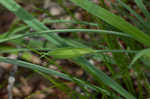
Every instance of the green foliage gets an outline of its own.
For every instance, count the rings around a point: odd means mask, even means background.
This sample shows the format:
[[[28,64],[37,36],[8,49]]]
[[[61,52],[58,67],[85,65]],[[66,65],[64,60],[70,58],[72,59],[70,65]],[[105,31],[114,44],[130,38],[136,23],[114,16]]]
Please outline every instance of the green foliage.
[[[150,85],[148,84],[146,76],[142,74],[144,66],[139,66],[139,63],[135,64],[138,59],[140,60],[142,56],[145,58],[149,58],[150,48],[146,48],[150,46],[150,39],[149,32],[150,15],[144,4],[142,0],[135,0],[135,2],[142,12],[148,21],[147,21],[135,11],[127,5],[128,0],[123,1],[117,0],[116,5],[112,4],[112,9],[116,8],[120,10],[120,15],[125,15],[126,13],[134,24],[135,20],[135,26],[131,24],[124,19],[110,12],[105,4],[104,0],[100,0],[100,5],[95,4],[89,0],[70,0],[76,5],[86,10],[93,19],[92,21],[96,21],[98,23],[83,21],[76,20],[73,13],[69,9],[64,7],[62,0],[58,0],[58,3],[62,6],[64,10],[72,16],[74,20],[52,20],[46,19],[42,22],[39,21],[13,0],[0,0],[0,4],[1,4],[13,13],[19,18],[12,26],[9,31],[5,33],[0,35],[0,53],[11,53],[15,54],[22,53],[22,58],[25,59],[24,61],[12,59],[0,56],[0,62],[5,62],[11,64],[17,65],[21,67],[30,69],[38,73],[48,80],[53,83],[54,86],[60,89],[65,92],[69,92],[71,95],[71,89],[68,90],[67,86],[62,81],[55,78],[55,76],[73,82],[79,86],[85,92],[85,96],[81,95],[75,92],[80,98],[95,97],[94,95],[90,95],[91,93],[89,89],[94,91],[97,94],[101,93],[103,99],[120,99],[123,97],[127,99],[137,99],[135,98],[143,99],[144,97],[143,91],[148,94],[149,89],[145,87]],[[48,61],[49,64],[53,64],[57,66],[56,61],[58,59],[67,59],[81,67],[89,75],[90,75],[96,84],[96,85],[80,79],[68,73],[63,70],[63,66],[58,66],[60,71],[59,72],[42,66],[31,63],[32,54],[31,51],[37,54]],[[59,29],[51,30],[44,24],[54,24],[52,23],[64,24],[69,23],[68,29]],[[89,62],[89,58],[95,61],[100,61],[99,66],[104,66],[112,76],[110,77],[95,65]],[[134,70],[137,74],[136,78],[138,91],[140,92],[136,92],[135,88],[134,83],[130,74],[130,70]],[[64,38],[58,35],[62,33],[70,33],[72,36],[68,38],[66,37]],[[123,7],[126,9],[136,17],[138,21],[124,11],[121,7]],[[77,37],[82,33],[89,36],[88,40]],[[29,39],[29,43],[24,42],[25,37]],[[4,45],[8,42],[15,46]],[[85,29],[81,26],[88,26],[90,29]],[[80,28],[76,28],[74,27],[80,23]],[[142,80],[146,85],[140,84]],[[34,31],[29,31],[29,29],[33,29]],[[16,45],[21,47],[17,48],[16,49]],[[26,24],[22,24],[21,20]],[[138,28],[142,28],[143,32]],[[145,64],[149,65],[149,61]],[[143,89],[146,88],[146,91]],[[74,92],[72,89],[72,93]]]
[[[111,25],[129,34],[135,39],[144,44],[148,46],[150,46],[150,44],[148,42],[150,41],[150,37],[141,31],[137,28],[133,26],[123,19],[121,17],[117,16],[101,7],[96,5],[96,4],[93,3],[88,0],[83,0],[85,1],[79,0],[70,0],[73,2],[77,5],[88,11],[90,13],[100,18]],[[93,9],[95,10],[90,10]]]
[[[141,51],[134,57],[134,58],[129,66],[130,69],[134,63],[140,58],[142,57],[142,56],[146,58],[150,58],[150,49],[145,49]]]
[[[81,56],[88,54],[94,53],[95,51],[91,49],[87,48],[61,48],[59,49],[58,49],[48,52],[47,55],[52,56],[56,58],[63,59],[67,58],[67,59]]]

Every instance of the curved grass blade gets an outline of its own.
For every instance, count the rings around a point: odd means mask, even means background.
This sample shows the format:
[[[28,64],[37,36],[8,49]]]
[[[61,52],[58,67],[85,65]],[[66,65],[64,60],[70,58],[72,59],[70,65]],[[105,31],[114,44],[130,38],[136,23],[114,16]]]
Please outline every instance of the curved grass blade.
[[[8,41],[17,39],[22,38],[29,36],[37,36],[42,35],[55,33],[60,32],[58,33],[72,32],[72,33],[77,32],[93,33],[102,34],[109,34],[121,36],[130,37],[131,39],[131,36],[127,34],[119,32],[111,31],[103,30],[89,29],[59,29],[57,30],[52,30],[37,32],[28,33],[24,34],[20,34],[12,36],[6,38],[0,39],[0,43],[7,42]]]
[[[134,58],[131,63],[130,62],[129,68],[132,68],[133,64],[140,58],[143,56],[150,58],[150,49],[145,49],[141,51],[140,51]]]
[[[135,27],[126,21],[122,18],[118,16],[117,16],[114,14],[99,6],[95,4],[88,0],[69,0],[71,1],[75,4],[86,10],[93,15],[98,17],[104,21],[117,28],[120,30],[125,32],[132,36],[134,39],[144,44],[145,45],[150,46],[150,37],[146,34]],[[92,9],[94,10],[91,10]]]
[[[7,58],[3,57],[0,56],[0,62],[6,62],[7,63],[16,65],[22,67],[30,69],[39,71],[47,74],[54,75],[55,75],[62,78],[70,81],[75,81],[73,80],[80,82],[82,85],[95,91],[102,92],[103,92],[108,95],[110,95],[110,93],[108,91],[94,85],[89,84],[84,81],[81,80],[75,77],[70,77],[70,76],[63,73],[58,72],[54,70],[46,68],[41,66],[26,62],[18,60],[12,59]]]
[[[73,61],[74,61],[79,64],[81,64],[79,65],[87,71],[87,72],[91,73],[92,76],[96,78],[93,79],[95,79],[99,82],[101,82],[101,81],[106,85],[107,85],[113,89],[121,95],[125,97],[127,99],[136,99],[133,95],[129,93],[124,89],[116,82],[109,77],[103,72],[100,70],[99,70],[94,66],[88,62],[86,62],[87,60],[86,59],[82,59],[82,57],[77,57],[79,58],[74,58]],[[99,76],[96,76],[97,75]]]
[[[80,24],[92,26],[94,26],[98,27],[99,25],[98,24],[85,21],[81,21],[69,20],[56,20],[44,19],[43,22],[44,24],[51,23],[67,23]]]
[[[27,24],[29,25],[27,26],[33,27],[31,28],[37,31],[50,30],[45,26],[44,25],[44,24],[40,22],[30,14],[26,11],[19,5],[13,0],[0,0],[0,3],[4,6],[9,10],[12,12]],[[61,41],[61,38],[55,34],[51,35],[53,34],[49,34],[49,36],[45,35],[42,36],[44,37],[55,44],[55,45],[60,46],[60,44],[59,40],[56,39],[60,39]]]

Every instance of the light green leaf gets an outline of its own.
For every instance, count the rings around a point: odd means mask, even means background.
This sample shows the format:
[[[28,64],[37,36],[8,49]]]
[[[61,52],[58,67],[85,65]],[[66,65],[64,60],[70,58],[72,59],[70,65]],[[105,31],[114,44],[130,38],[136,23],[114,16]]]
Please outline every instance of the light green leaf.
[[[52,56],[56,58],[63,59],[67,59],[81,56],[92,53],[96,52],[96,51],[89,48],[59,48],[53,51],[51,51],[48,53],[46,54]]]

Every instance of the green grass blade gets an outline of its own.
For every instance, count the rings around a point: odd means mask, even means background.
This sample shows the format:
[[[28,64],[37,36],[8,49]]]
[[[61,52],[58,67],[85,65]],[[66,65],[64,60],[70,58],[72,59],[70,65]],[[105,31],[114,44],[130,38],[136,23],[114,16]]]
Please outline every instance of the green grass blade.
[[[96,91],[103,92],[107,94],[107,95],[111,95],[110,94],[108,91],[94,85],[88,84],[86,82],[79,79],[75,77],[70,77],[70,76],[63,73],[58,72],[54,70],[46,68],[41,66],[26,62],[18,60],[6,58],[4,57],[0,57],[0,62],[5,62],[11,64],[18,65],[18,66],[30,69],[39,71],[47,74],[54,75],[55,75],[62,78],[70,81],[75,81],[73,80],[81,82],[82,86],[83,84],[84,86]]]
[[[133,35],[133,38],[144,44],[148,46],[150,46],[150,37],[135,27],[129,23],[127,22],[123,19],[121,17],[117,16],[103,8],[93,3],[88,0],[71,0],[72,2],[86,10],[90,13],[98,17],[104,21],[117,28],[120,30],[125,32],[131,35],[132,37]],[[92,9],[94,10],[91,10]]]
[[[133,36],[136,40],[138,40],[143,43],[149,46],[148,42],[146,42],[150,40],[149,36],[148,36],[141,31],[136,28],[121,18],[115,15],[100,7],[96,5],[88,0],[70,0],[73,2],[77,5],[85,9],[92,14],[100,18],[110,24],[119,29],[128,33]],[[127,98],[128,99],[135,99],[135,97],[130,94],[119,85],[115,82],[110,80],[110,78],[107,79],[107,76],[106,78],[102,78],[106,76],[106,75],[102,73],[104,72],[98,71],[94,66],[90,66],[87,62],[86,68],[83,68],[88,71],[88,68],[92,67],[90,68],[95,72],[90,71],[90,73],[94,75],[96,77],[95,75],[100,74],[98,75],[103,75],[103,77],[96,76],[99,77],[96,79],[101,79],[105,84],[110,86],[119,93],[123,96]],[[80,64],[82,66],[84,66],[84,64],[77,63]],[[81,62],[79,58],[77,60]],[[144,38],[140,38],[142,37],[140,36],[144,37]],[[106,83],[107,81],[109,83]],[[146,38],[145,40],[145,36]],[[91,10],[92,9],[94,10]]]
[[[30,48],[32,49],[24,48],[13,48],[9,47],[11,48],[0,48],[0,53],[3,54],[1,53],[6,53],[19,52],[28,52],[33,50],[42,51],[50,51],[52,49],[48,48]]]
[[[60,48],[55,50],[54,50],[47,53],[46,55],[52,56],[56,58],[63,59],[67,59],[77,57],[91,53],[94,53],[96,51],[89,48]]]
[[[102,82],[101,81],[106,85],[107,85],[113,89],[121,95],[125,97],[127,99],[136,99],[133,95],[129,93],[124,89],[116,82],[113,80],[100,70],[99,70],[94,66],[88,62],[86,62],[87,60],[86,59],[82,59],[81,57],[73,59],[76,63],[80,64],[82,68],[83,68],[88,72],[94,77],[95,77],[94,80],[95,78],[98,82]]]
[[[121,36],[130,37],[131,39],[131,36],[127,34],[119,32],[111,31],[103,30],[89,29],[59,29],[57,30],[52,30],[37,32],[28,33],[24,34],[20,34],[12,36],[8,36],[10,37],[0,39],[0,43],[2,43],[12,40],[23,38],[29,36],[29,37],[32,36],[38,36],[48,34],[52,34],[53,32],[53,34],[58,32],[59,33],[72,32],[72,33],[77,32],[91,33],[104,34],[109,34]]]
[[[148,57],[149,59],[150,55],[150,49],[145,49],[141,51],[140,51],[133,59],[129,66],[130,69],[134,63],[140,58],[143,56]]]
[[[54,50],[47,52],[49,53],[44,54],[45,57],[45,55],[52,56],[55,58],[60,59],[68,59],[77,57],[89,54],[100,53],[110,52],[115,53],[124,53],[122,52],[131,53],[137,53],[137,51],[127,50],[95,50],[88,48],[59,48]]]
[[[104,30],[90,29],[57,29],[57,30],[43,31],[39,32],[40,33],[48,33],[52,32],[57,33],[58,32],[62,33],[69,32],[80,32],[91,33],[104,34],[109,34],[121,36],[132,37],[130,35],[120,32],[112,31]],[[34,32],[37,33],[38,33],[38,32]]]
[[[98,27],[98,24],[85,21],[81,21],[69,20],[56,20],[44,19],[43,22],[44,24],[53,23],[67,23],[80,24],[92,26],[94,26]]]
[[[90,54],[94,55],[94,53],[105,53],[109,52],[114,53],[137,53],[140,51],[132,50],[110,50],[106,49],[102,50],[94,50],[87,47],[79,48],[58,48],[54,50],[51,50],[51,48],[30,48],[32,49],[24,48],[15,48],[9,47],[11,48],[7,47],[9,48],[0,48],[0,53],[10,53],[14,52],[12,53],[21,52],[29,52],[34,50],[41,51],[50,51],[47,53],[43,55],[46,55],[53,56],[53,57],[61,59],[68,59],[81,56],[83,55]],[[71,52],[71,53],[68,52],[72,51]]]
[[[144,13],[145,17],[147,17],[149,24],[150,22],[150,14],[148,10],[146,8],[143,2],[143,0],[135,0],[136,3],[143,13]]]
[[[150,29],[150,28],[149,24],[145,22],[143,18],[139,15],[127,5],[123,2],[121,0],[117,0],[120,4],[134,15],[139,21],[141,23],[146,27],[149,29]]]
[[[33,27],[31,28],[37,31],[50,30],[40,22],[26,11],[13,0],[0,0],[0,3],[12,12],[27,24],[31,27]],[[50,34],[50,36],[44,35],[45,38],[53,42],[54,43],[58,46],[61,44],[55,39],[57,38],[61,39],[55,34]]]

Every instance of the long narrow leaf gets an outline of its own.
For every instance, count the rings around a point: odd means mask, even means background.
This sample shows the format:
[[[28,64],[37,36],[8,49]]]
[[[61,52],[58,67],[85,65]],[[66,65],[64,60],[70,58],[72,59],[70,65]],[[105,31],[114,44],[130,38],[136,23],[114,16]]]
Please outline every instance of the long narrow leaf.
[[[144,44],[148,46],[150,46],[150,37],[135,27],[127,22],[122,18],[118,16],[117,16],[114,14],[101,7],[96,5],[96,4],[93,3],[88,0],[71,0],[72,2],[86,10],[90,13],[98,17],[111,25],[131,35],[132,37],[133,35],[133,38]],[[92,9],[94,10],[91,10]]]
[[[82,56],[87,54],[102,53],[108,52],[117,53],[124,53],[122,52],[131,53],[137,53],[137,51],[127,50],[94,50],[90,48],[60,48],[50,51],[44,55],[52,56],[58,59],[68,59],[77,57]]]
[[[150,15],[149,11],[148,11],[143,3],[143,0],[135,0],[136,3],[141,10],[148,19],[149,24],[150,22]]]
[[[43,22],[44,24],[51,23],[69,23],[78,24],[82,24],[91,26],[95,26],[98,27],[99,25],[98,24],[85,21],[81,21],[69,20],[56,20],[44,19]]]
[[[144,21],[144,19],[133,10],[127,5],[123,2],[121,0],[117,0],[120,4],[134,15],[139,21],[140,22],[146,27],[149,29],[150,29],[150,27],[148,23]]]
[[[58,72],[54,70],[46,68],[41,66],[26,62],[13,59],[6,58],[4,57],[0,57],[0,62],[4,62],[16,65],[21,67],[28,68],[30,69],[39,71],[45,73],[52,75],[54,75],[60,77],[64,79],[69,80],[71,81],[76,80],[80,82],[81,82],[82,85],[86,85],[84,86],[93,90],[103,92],[107,94],[108,95],[109,95],[111,94],[107,91],[103,89],[102,89],[99,87],[92,85],[88,84],[85,82],[77,78],[73,77],[73,78],[63,73]]]
[[[81,57],[73,59],[76,63],[80,64],[82,68],[83,68],[90,73],[95,77],[97,77],[94,79],[100,79],[97,81],[99,82],[99,80],[100,80],[104,82],[104,84],[108,85],[109,86],[113,89],[119,93],[127,99],[136,99],[134,96],[129,93],[124,89],[116,82],[109,77],[104,73],[96,68],[96,67],[91,64],[86,62],[86,59],[82,59]],[[99,76],[96,76],[97,75]]]
[[[20,34],[12,36],[5,38],[0,39],[0,43],[6,42],[12,40],[23,38],[29,36],[38,36],[42,35],[55,33],[60,32],[58,33],[72,32],[72,33],[75,32],[81,32],[90,33],[105,34],[109,34],[123,36],[132,38],[130,37],[132,36],[119,32],[111,31],[103,30],[89,29],[60,29],[56,30],[52,30],[37,32],[28,33],[24,34]]]
[[[11,11],[22,20],[31,27],[33,27],[31,28],[37,31],[50,30],[40,22],[30,14],[26,11],[13,0],[0,0],[0,3],[4,6]],[[61,39],[55,34],[49,34],[49,36],[45,35],[44,36],[44,37],[52,42],[58,46],[60,46],[60,44],[58,40],[57,39],[57,38]]]

